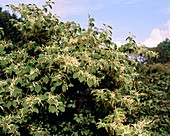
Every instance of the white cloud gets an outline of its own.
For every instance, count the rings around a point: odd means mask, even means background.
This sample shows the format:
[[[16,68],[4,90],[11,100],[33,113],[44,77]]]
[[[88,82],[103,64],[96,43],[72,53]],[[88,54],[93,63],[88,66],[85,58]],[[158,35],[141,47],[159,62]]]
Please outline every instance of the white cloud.
[[[169,20],[166,25],[165,28],[165,29],[154,28],[150,34],[149,38],[146,39],[143,43],[145,46],[150,47],[156,47],[159,43],[167,38],[170,38],[170,20]]]
[[[162,35],[161,34],[161,30],[156,28],[154,29],[153,29],[148,39],[147,39],[142,43],[148,47],[156,47],[158,43],[160,43],[163,39]]]

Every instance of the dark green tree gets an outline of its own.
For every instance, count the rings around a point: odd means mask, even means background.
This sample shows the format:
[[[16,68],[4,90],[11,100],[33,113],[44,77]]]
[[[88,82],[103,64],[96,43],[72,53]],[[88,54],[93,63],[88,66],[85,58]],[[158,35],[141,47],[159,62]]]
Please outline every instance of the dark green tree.
[[[2,7],[0,7],[0,27],[2,27],[4,32],[4,37],[2,37],[8,40],[12,40],[14,42],[19,41],[20,37],[20,32],[14,27],[12,21],[11,23],[11,19],[15,19],[20,20],[22,19],[18,19],[16,15],[17,14],[12,14],[12,15],[7,11],[6,10],[4,11],[3,12]]]
[[[166,39],[157,45],[158,46],[154,48],[150,48],[150,50],[157,52],[159,56],[157,57],[159,58],[149,59],[148,62],[151,63],[169,63],[170,61],[170,41],[167,37]]]

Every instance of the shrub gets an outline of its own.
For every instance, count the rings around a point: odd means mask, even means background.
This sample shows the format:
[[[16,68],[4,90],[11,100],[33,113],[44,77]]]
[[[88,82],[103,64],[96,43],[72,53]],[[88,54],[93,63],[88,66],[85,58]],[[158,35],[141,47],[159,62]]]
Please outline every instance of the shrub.
[[[140,81],[142,81],[141,86],[138,85],[140,91],[145,94],[141,99],[142,106],[139,115],[146,115],[152,117],[152,121],[153,120],[150,126],[150,128],[155,134],[160,135],[166,135],[170,134],[169,128],[170,124],[169,118],[170,118],[170,93],[170,75],[169,66],[165,65],[167,64],[162,64],[158,63],[157,64],[153,64],[143,65],[140,72]]]
[[[141,104],[140,98],[143,94],[137,91],[137,87],[138,83],[136,79],[138,75],[136,69],[137,63],[134,59],[130,59],[123,49],[117,49],[116,45],[112,43],[110,27],[106,25],[107,29],[100,29],[94,26],[94,19],[89,16],[89,26],[86,30],[74,22],[61,22],[58,17],[50,13],[47,8],[54,2],[48,1],[43,5],[41,9],[34,5],[21,4],[17,7],[11,5],[10,7],[15,11],[21,14],[22,21],[12,19],[14,26],[20,31],[22,40],[14,44],[9,41],[0,40],[0,100],[0,135],[33,135],[37,136],[41,135],[59,135],[64,136],[69,135],[99,135],[149,135],[153,132],[147,130],[148,125],[153,121],[151,117],[146,115],[140,114]],[[133,44],[139,50],[143,49],[142,47],[138,48],[136,43],[130,40],[128,45]]]

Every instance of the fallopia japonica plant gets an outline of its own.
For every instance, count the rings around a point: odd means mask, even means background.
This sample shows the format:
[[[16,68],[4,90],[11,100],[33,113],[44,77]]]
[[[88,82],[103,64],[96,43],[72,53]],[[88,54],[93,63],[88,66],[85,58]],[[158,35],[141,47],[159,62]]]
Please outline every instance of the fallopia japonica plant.
[[[170,73],[169,69],[170,67],[168,65],[164,64],[156,63],[158,64],[152,64],[140,65],[139,72],[141,73],[138,80],[142,81],[140,85],[138,85],[138,90],[140,90],[140,92],[146,94],[142,96],[141,97],[141,105],[142,103],[141,109],[139,113],[140,117],[142,115],[146,115],[151,118],[152,118],[152,122],[149,127],[150,130],[154,132],[154,135],[161,135],[165,136],[170,134],[169,125],[170,127],[170,120],[169,122],[170,114]]]
[[[87,30],[74,22],[61,22],[58,17],[49,12],[48,8],[52,8],[53,2],[47,0],[46,4],[39,8],[34,4],[21,4],[17,7],[10,5],[8,6],[21,15],[21,20],[11,20],[15,27],[22,33],[21,40],[14,44],[8,41],[1,41],[0,67],[0,135],[32,135],[39,136],[56,135],[65,136],[92,135],[96,136],[109,135],[149,135],[152,133],[146,129],[152,120],[146,116],[135,116],[139,113],[141,105],[139,99],[141,95],[136,88],[136,79],[139,75],[136,71],[137,62],[133,59],[129,59],[128,55],[121,49],[117,49],[116,45],[112,42],[111,35],[111,27],[106,25],[103,29],[97,28],[94,23],[94,19],[89,16],[89,24]]]
[[[135,59],[137,59],[135,60],[141,63],[146,63],[147,61],[147,59],[156,58],[158,58],[158,54],[156,52],[150,51],[144,46],[146,45],[141,44],[137,44],[135,40],[134,41],[135,36],[130,33],[126,40],[127,41],[129,41],[126,44],[122,45],[119,49],[120,51],[125,53],[126,54],[131,58]]]

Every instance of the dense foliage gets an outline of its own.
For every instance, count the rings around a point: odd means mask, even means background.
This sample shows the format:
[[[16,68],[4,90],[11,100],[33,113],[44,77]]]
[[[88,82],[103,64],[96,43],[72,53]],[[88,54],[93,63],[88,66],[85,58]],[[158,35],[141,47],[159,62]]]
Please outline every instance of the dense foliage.
[[[168,126],[168,118],[169,106],[167,103],[165,108],[161,106],[168,102],[169,86],[169,80],[165,73],[164,78],[160,81],[168,80],[160,89],[159,87],[159,78],[163,76],[159,73],[158,80],[152,71],[149,76],[148,81],[155,79],[156,84],[149,84],[146,78],[143,78],[150,69],[146,68],[146,72],[139,69],[137,60],[129,58],[129,53],[141,54],[151,57],[155,53],[147,51],[143,46],[138,46],[131,36],[128,37],[128,43],[120,48],[116,47],[111,38],[111,27],[106,25],[104,30],[97,28],[94,23],[94,19],[89,16],[89,25],[86,30],[74,22],[61,22],[58,17],[50,13],[47,8],[54,2],[48,1],[43,5],[41,9],[34,5],[21,4],[17,7],[11,5],[10,7],[15,11],[21,14],[22,20],[14,19],[11,20],[18,31],[20,31],[22,40],[14,43],[4,39],[0,40],[0,131],[0,135],[26,135],[45,136],[50,135],[77,136],[82,135],[90,136],[125,135],[136,136],[140,135],[145,136],[159,134],[165,135],[169,133]],[[160,91],[160,98],[155,90]],[[161,126],[161,130],[156,129]],[[160,115],[165,122],[161,120]]]
[[[166,136],[170,134],[170,128],[169,130],[170,124],[170,119],[169,121],[170,115],[170,70],[170,65],[166,64],[156,63],[158,64],[152,64],[140,65],[139,71],[140,73],[140,79],[138,79],[142,81],[140,85],[138,85],[139,90],[144,93],[143,97],[141,97],[142,106],[139,114],[140,116],[143,115],[151,116],[153,120],[152,119],[152,124],[150,127],[151,130],[155,132],[153,133],[156,135],[164,135]]]
[[[166,39],[162,42],[157,45],[157,47],[151,48],[148,49],[156,52],[160,55],[159,56],[158,58],[153,58],[148,60],[149,63],[156,63],[154,62],[159,63],[170,63],[170,41],[168,38]]]
[[[3,11],[1,7],[0,8],[0,27],[2,27],[4,32],[4,35],[0,35],[2,36],[1,39],[4,38],[7,40],[12,40],[13,42],[21,40],[20,39],[20,32],[15,28],[10,20],[11,19],[16,19],[21,21],[21,19],[17,18],[18,17],[14,14],[11,15],[8,11]]]

